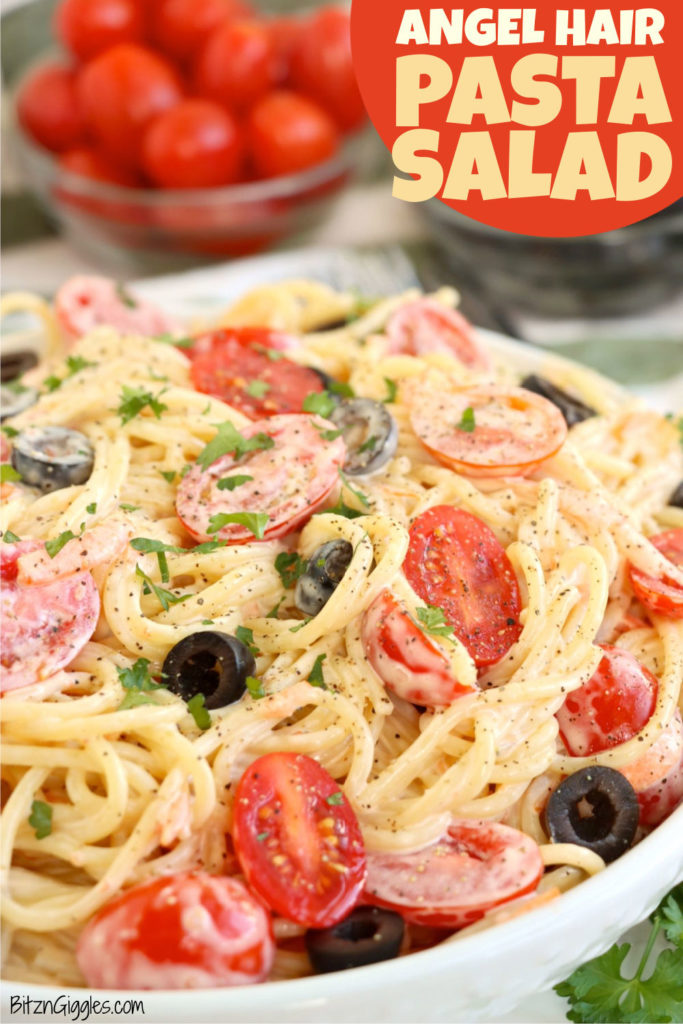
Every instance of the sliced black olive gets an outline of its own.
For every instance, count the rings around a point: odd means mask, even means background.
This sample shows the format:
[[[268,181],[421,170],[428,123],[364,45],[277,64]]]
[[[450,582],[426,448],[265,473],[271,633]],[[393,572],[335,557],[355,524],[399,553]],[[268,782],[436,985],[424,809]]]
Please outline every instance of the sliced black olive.
[[[668,503],[671,506],[679,508],[683,508],[683,480],[678,486],[671,496]]]
[[[45,493],[83,483],[89,479],[94,465],[94,450],[88,438],[80,432],[62,427],[49,427],[37,426],[23,430],[13,439],[12,464],[25,483],[38,488]]]
[[[38,357],[36,352],[32,350],[21,350],[8,353],[3,353],[0,362],[0,379],[3,383],[12,382],[30,369],[37,365],[38,361]]]
[[[561,412],[568,426],[571,427],[585,420],[596,416],[597,412],[578,398],[564,391],[550,381],[538,375],[532,374],[522,380],[521,387],[542,396],[554,404]]]
[[[353,555],[352,545],[347,540],[335,540],[326,543],[316,550],[308,563],[306,570],[297,581],[295,592],[295,606],[307,616],[316,616],[327,602],[342,579],[349,565]]]
[[[617,859],[632,845],[638,825],[639,807],[637,796],[632,786],[623,774],[609,767],[597,766],[579,770],[563,781],[552,794],[546,807],[546,824],[552,841],[556,843],[573,843],[592,850],[607,862]]]
[[[255,674],[255,659],[248,647],[234,636],[217,631],[202,631],[189,635],[177,643],[168,653],[162,666],[163,682],[167,688],[187,701],[199,694],[204,694],[206,708],[211,710],[229,705],[237,701],[245,693],[247,677]]]
[[[348,452],[344,470],[350,475],[360,475],[372,473],[384,466],[395,454],[398,443],[398,428],[396,422],[383,403],[365,398],[344,399],[331,414],[330,419],[342,431]]]
[[[31,406],[38,400],[39,394],[38,390],[34,388],[14,385],[0,385],[0,420],[15,416]]]
[[[403,940],[405,926],[403,918],[397,913],[377,907],[362,906],[354,909],[346,919],[331,927],[319,930],[309,930],[305,937],[306,948],[314,970],[318,973],[326,973],[358,967],[397,957]]]

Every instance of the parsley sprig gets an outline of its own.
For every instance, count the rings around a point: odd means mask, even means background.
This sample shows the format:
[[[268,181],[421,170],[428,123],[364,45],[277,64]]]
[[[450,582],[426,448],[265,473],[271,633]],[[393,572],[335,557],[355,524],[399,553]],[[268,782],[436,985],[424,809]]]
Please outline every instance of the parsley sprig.
[[[54,558],[70,540],[76,539],[77,535],[70,530],[66,530],[55,538],[45,542],[45,549],[50,558]]]
[[[2,463],[0,466],[0,483],[2,483],[18,481],[22,479],[20,473],[9,463]]]
[[[582,1024],[589,1022],[622,1024],[620,1022],[648,1022],[652,1024],[669,1024],[683,1020],[683,883],[679,883],[664,899],[651,916],[652,928],[646,947],[633,977],[623,977],[622,969],[624,961],[632,946],[628,943],[615,944],[605,953],[575,970],[570,977],[555,987],[557,994],[568,999],[571,1008],[567,1014],[569,1020]],[[674,948],[666,948],[659,953],[653,968],[645,978],[655,941],[661,932]]]
[[[325,390],[321,392],[312,392],[304,398],[302,406],[303,411],[318,415],[324,419],[328,419],[336,407],[337,403],[330,393]]]
[[[84,369],[90,367],[97,365],[79,355],[69,355],[66,359],[66,363],[67,373],[65,377],[61,378],[55,375],[51,375],[44,380],[43,385],[48,393],[52,392],[58,389],[68,379]]]
[[[455,425],[457,430],[468,433],[472,433],[475,429],[476,426],[474,409],[469,405],[463,412],[460,423]]]
[[[190,599],[191,595],[176,595],[171,591],[163,588],[154,583],[146,573],[137,564],[135,572],[137,576],[143,580],[143,593],[148,594],[153,593],[161,605],[164,611],[167,611],[171,605],[181,603]]]
[[[233,513],[218,513],[210,517],[207,532],[211,534],[217,533],[227,525],[236,524],[243,526],[248,530],[258,539],[263,539],[266,527],[269,521],[269,515],[265,513],[237,512]]]
[[[280,552],[275,559],[275,568],[279,575],[283,586],[286,589],[293,587],[297,580],[305,573],[308,562],[296,552]]]
[[[125,710],[147,704],[155,704],[156,702],[149,694],[153,691],[165,688],[162,685],[155,683],[149,671],[150,660],[143,658],[138,658],[131,668],[116,668],[119,681],[127,692],[116,710]]]
[[[430,605],[417,608],[417,616],[420,625],[424,632],[453,641],[453,627],[447,623],[443,610],[437,607]]]
[[[307,679],[310,685],[323,689],[328,689],[323,676],[323,663],[327,656],[325,653],[324,653],[317,656]]]

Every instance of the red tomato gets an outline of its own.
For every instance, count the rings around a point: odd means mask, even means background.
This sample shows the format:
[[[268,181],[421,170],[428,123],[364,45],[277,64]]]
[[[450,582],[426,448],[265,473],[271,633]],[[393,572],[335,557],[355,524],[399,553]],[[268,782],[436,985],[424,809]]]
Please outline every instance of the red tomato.
[[[96,149],[86,146],[82,146],[67,151],[61,155],[58,162],[60,167],[70,173],[79,175],[93,180],[135,188],[142,186],[142,182],[134,173],[127,169],[119,167]]]
[[[640,602],[650,611],[669,618],[683,618],[683,585],[677,580],[665,574],[662,578],[653,577],[629,564],[629,576],[634,593]],[[683,528],[676,528],[649,538],[652,544],[675,566],[683,568]]]
[[[242,175],[244,150],[241,131],[234,117],[220,106],[210,101],[196,99],[184,101],[162,114],[150,124],[142,140],[142,163],[148,177],[161,188],[198,188],[219,186],[234,183]]]
[[[326,7],[317,12],[302,27],[298,35],[291,59],[291,80],[294,86],[315,99],[325,107],[344,131],[357,127],[365,118],[365,109],[357,84],[351,55],[349,15],[346,11],[333,7]]]
[[[302,27],[301,19],[293,17],[282,16],[269,20],[266,26],[269,32],[274,49],[276,66],[274,80],[277,85],[285,85],[289,79],[292,54]]]
[[[389,352],[421,356],[434,352],[442,352],[453,356],[466,366],[487,372],[492,366],[488,354],[478,340],[472,327],[461,314],[432,299],[421,299],[398,308],[388,321],[386,332],[389,342]]]
[[[302,754],[274,753],[259,757],[247,770],[239,781],[235,795],[233,837],[237,857],[248,882],[272,909],[289,919],[312,928],[328,927],[343,919],[356,903],[366,877],[366,860],[362,835],[354,812],[334,779],[312,758]]]
[[[183,62],[188,61],[196,55],[212,31],[230,19],[247,17],[250,13],[249,5],[240,0],[153,0],[150,11],[150,26],[152,37],[157,46],[173,58]]]
[[[521,608],[520,592],[512,565],[492,530],[482,521],[467,511],[449,506],[437,506],[428,510],[416,519],[410,530],[410,542],[403,568],[408,581],[418,596],[427,603],[443,610],[445,617],[478,666],[487,666],[499,661],[520,636],[521,626],[518,621]]]
[[[270,35],[265,25],[253,21],[227,22],[214,30],[208,37],[200,53],[196,67],[196,85],[199,93],[232,109],[242,109],[251,105],[268,90],[275,80],[275,54]]]
[[[461,389],[455,381],[436,394],[431,380],[422,379],[406,386],[412,427],[421,442],[440,462],[465,475],[475,477],[491,477],[530,474],[559,450],[567,437],[567,425],[559,409],[546,399],[520,388],[503,389],[495,385]]]
[[[581,687],[569,694],[557,714],[561,737],[569,753],[574,756],[589,756],[626,742],[643,729],[655,709],[658,686],[656,678],[627,651],[617,647],[602,645],[604,655],[591,679]]]
[[[453,823],[444,837],[420,851],[406,854],[370,853],[367,858],[368,875],[364,895],[371,903],[398,911],[407,921],[434,927],[461,928],[479,919],[492,908],[534,890],[544,870],[540,850],[532,838],[515,829],[501,824],[460,820]]]
[[[60,152],[79,144],[85,135],[85,126],[76,91],[76,77],[74,71],[57,64],[52,63],[43,65],[28,75],[20,85],[17,100],[17,113],[20,124],[36,142],[50,150]]]
[[[666,775],[653,785],[638,793],[638,799],[640,807],[640,824],[647,827],[655,827],[668,817],[683,801],[683,725],[678,714],[674,720],[677,724],[679,730],[680,756],[678,763],[671,768]]]
[[[117,162],[134,167],[138,167],[142,137],[147,126],[155,117],[177,104],[181,98],[181,87],[175,70],[162,58],[148,49],[130,44],[121,44],[97,57],[81,71],[78,82],[78,93],[89,128],[110,157]]]
[[[0,591],[3,627],[0,692],[26,687],[47,678],[70,663],[91,637],[97,624],[100,606],[99,593],[90,572],[79,572],[50,583],[38,585],[23,585],[17,581],[17,560],[22,555],[42,547],[42,542],[23,541],[18,544],[2,544],[2,585]]]
[[[204,471],[197,463],[179,484],[176,499],[177,514],[188,531],[202,541],[216,539],[242,544],[254,540],[254,531],[237,523],[229,523],[216,532],[209,532],[212,517],[219,514],[265,513],[268,517],[262,539],[268,540],[287,535],[300,527],[326,500],[338,483],[338,472],[346,457],[346,449],[341,436],[327,442],[321,435],[333,426],[319,417],[292,414],[276,416],[252,424],[240,432],[246,438],[265,435],[274,441],[273,447],[252,451],[238,459],[232,454],[221,456]],[[218,482],[230,474],[251,478],[231,491],[218,488]]]
[[[142,42],[144,35],[144,8],[140,0],[62,0],[55,13],[54,25],[57,37],[79,60],[87,61],[117,44]]]
[[[388,591],[384,590],[366,611],[362,623],[362,638],[365,654],[377,674],[389,689],[405,700],[432,708],[449,705],[460,696],[473,692],[472,688],[461,684],[454,678],[449,661],[438,647],[416,624],[408,613]]]
[[[249,984],[266,980],[273,962],[274,950],[269,915],[259,901],[236,879],[197,872],[161,876],[125,891],[103,906],[88,922],[79,937],[76,953],[78,963],[89,987],[129,990],[214,988]]]
[[[320,376],[311,369],[281,357],[272,358],[266,353],[283,351],[288,338],[267,328],[232,327],[215,331],[200,337],[190,354],[193,361],[191,372],[193,383],[197,390],[221,399],[253,420],[284,413],[297,413],[302,411],[303,402],[307,395],[325,390]],[[262,386],[251,393],[249,389],[256,381]]]
[[[247,138],[252,161],[259,176],[266,178],[294,173],[323,162],[335,154],[339,145],[339,136],[333,121],[318,105],[304,97],[285,90],[274,90],[253,106],[247,120]]]
[[[123,333],[138,334],[154,337],[174,330],[175,325],[165,313],[149,303],[130,294],[114,281],[104,277],[79,275],[67,280],[57,293],[55,300],[55,314],[62,330],[69,339],[82,337],[97,326],[106,325],[114,327]]]

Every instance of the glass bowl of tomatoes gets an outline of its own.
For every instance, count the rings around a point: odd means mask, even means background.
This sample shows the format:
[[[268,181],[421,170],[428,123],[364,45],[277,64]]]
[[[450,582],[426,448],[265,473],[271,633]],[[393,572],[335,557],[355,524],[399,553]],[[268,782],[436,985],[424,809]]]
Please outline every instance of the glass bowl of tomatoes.
[[[230,0],[34,0],[4,17],[3,70],[15,90],[16,148],[27,182],[68,239],[99,264],[123,272],[150,272],[257,252],[317,225],[366,158],[371,143],[351,61],[348,11],[336,6],[315,4],[306,9],[275,0]]]

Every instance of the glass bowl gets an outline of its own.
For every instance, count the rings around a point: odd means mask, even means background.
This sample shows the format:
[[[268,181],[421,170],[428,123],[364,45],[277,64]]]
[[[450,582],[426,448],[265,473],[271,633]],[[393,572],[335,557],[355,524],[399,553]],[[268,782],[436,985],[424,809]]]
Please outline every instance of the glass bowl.
[[[328,161],[292,175],[211,189],[183,190],[134,189],[92,180],[62,169],[52,154],[34,144],[15,122],[10,136],[14,154],[25,182],[63,234],[82,253],[100,266],[129,275],[150,274],[261,251],[293,235],[300,235],[320,223],[356,171],[371,157],[372,137],[368,130],[344,138],[338,152]],[[3,15],[3,74],[10,87],[15,86],[32,66],[55,53],[55,41],[50,39],[50,23],[56,0],[34,0]],[[282,0],[259,0],[258,8],[265,13],[304,13],[315,4]]]

